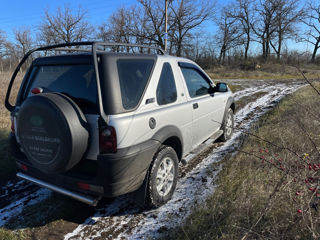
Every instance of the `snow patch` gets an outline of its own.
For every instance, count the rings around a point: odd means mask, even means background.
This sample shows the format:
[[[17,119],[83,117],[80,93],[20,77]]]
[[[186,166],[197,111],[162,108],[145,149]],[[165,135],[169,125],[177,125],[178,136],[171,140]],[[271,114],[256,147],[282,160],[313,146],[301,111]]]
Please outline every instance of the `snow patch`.
[[[43,188],[38,190],[33,193],[23,197],[12,203],[1,209],[0,210],[0,227],[1,227],[6,224],[9,219],[13,217],[17,216],[22,212],[25,207],[33,205],[47,198],[51,195],[51,191]]]

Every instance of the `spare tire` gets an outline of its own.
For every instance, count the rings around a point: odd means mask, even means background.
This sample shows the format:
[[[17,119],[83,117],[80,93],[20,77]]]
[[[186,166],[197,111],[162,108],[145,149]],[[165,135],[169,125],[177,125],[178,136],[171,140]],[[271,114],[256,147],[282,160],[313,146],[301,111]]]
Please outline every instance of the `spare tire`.
[[[46,173],[61,173],[66,171],[73,167],[80,161],[87,149],[89,136],[87,122],[83,113],[73,100],[63,94],[57,93],[43,93],[27,98],[22,104],[17,117],[17,135],[22,148],[29,161],[38,169]]]

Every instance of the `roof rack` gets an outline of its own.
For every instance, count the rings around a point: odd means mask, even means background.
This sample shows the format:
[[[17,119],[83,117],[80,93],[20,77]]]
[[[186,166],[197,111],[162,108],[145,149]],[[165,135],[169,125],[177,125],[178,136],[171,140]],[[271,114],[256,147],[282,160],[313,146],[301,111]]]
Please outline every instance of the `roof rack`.
[[[119,43],[101,42],[92,42],[92,45],[107,47],[122,47],[141,48],[152,49],[157,51],[161,53],[163,55],[167,54],[166,53],[164,50],[158,47],[154,46],[143,45],[126,43]],[[61,47],[58,47],[54,48],[50,48],[45,50],[58,51],[67,51],[86,52],[92,52],[92,49],[87,49],[73,48]],[[101,51],[105,51],[105,48],[104,50],[100,49],[98,50]],[[74,46],[80,46],[78,45],[71,45]],[[84,45],[82,46],[86,46],[88,45]]]
[[[100,43],[95,43],[98,45],[108,47],[115,47],[122,46],[127,47],[142,48],[151,49],[159,51],[162,55],[164,55],[166,54],[166,50],[165,52],[164,50],[160,48],[155,46],[141,45],[137,44],[123,43],[112,43],[106,42],[102,42]]]
[[[49,50],[54,51],[68,51],[83,52],[92,52],[92,50],[88,49],[71,48],[70,48],[57,48],[53,49],[49,49]]]

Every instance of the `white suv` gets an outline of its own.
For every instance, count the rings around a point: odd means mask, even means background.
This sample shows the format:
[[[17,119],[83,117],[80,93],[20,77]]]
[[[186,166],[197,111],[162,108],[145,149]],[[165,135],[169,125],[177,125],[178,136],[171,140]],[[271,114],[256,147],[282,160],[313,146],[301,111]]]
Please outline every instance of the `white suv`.
[[[153,48],[144,46],[90,42],[47,46],[33,50],[26,55],[16,70],[9,85],[5,103],[12,116],[12,131],[10,138],[12,153],[16,159],[19,170],[17,176],[95,206],[99,198],[118,196],[133,191],[148,207],[157,207],[165,203],[172,197],[177,182],[179,162],[194,149],[209,138],[228,140],[233,132],[233,114],[235,107],[232,93],[225,83],[214,84],[207,74],[196,64],[190,60],[167,55],[160,49],[161,54],[150,54],[107,52],[101,49],[109,46],[117,50],[123,45],[127,48]],[[10,105],[9,100],[12,84],[20,67],[30,54],[36,51],[49,51],[54,49],[62,51],[70,50],[79,52],[37,58],[32,63],[23,80],[15,105]],[[83,45],[91,47],[90,51],[82,50]]]

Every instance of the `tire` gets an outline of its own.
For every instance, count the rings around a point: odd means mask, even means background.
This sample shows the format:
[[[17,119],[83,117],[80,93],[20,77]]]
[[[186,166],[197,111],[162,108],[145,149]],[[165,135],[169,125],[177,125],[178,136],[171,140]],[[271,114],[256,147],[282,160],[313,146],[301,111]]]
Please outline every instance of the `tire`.
[[[84,115],[78,106],[71,99],[64,95],[59,93],[43,93],[28,98],[24,101],[19,111],[17,119],[17,134],[19,141],[24,153],[33,166],[45,173],[61,173],[70,169],[80,161],[84,154],[88,146],[88,140],[89,136],[87,122]]]
[[[230,108],[229,108],[225,117],[222,128],[223,132],[223,133],[220,138],[220,140],[224,142],[230,139],[233,133],[234,125],[234,119],[233,110]]]
[[[177,182],[178,176],[178,158],[176,153],[172,147],[166,146],[162,146],[159,151],[155,154],[154,159],[150,167],[148,180],[147,191],[146,205],[150,208],[156,208],[168,202],[171,198],[175,190]],[[162,183],[162,188],[161,185],[161,181]]]

